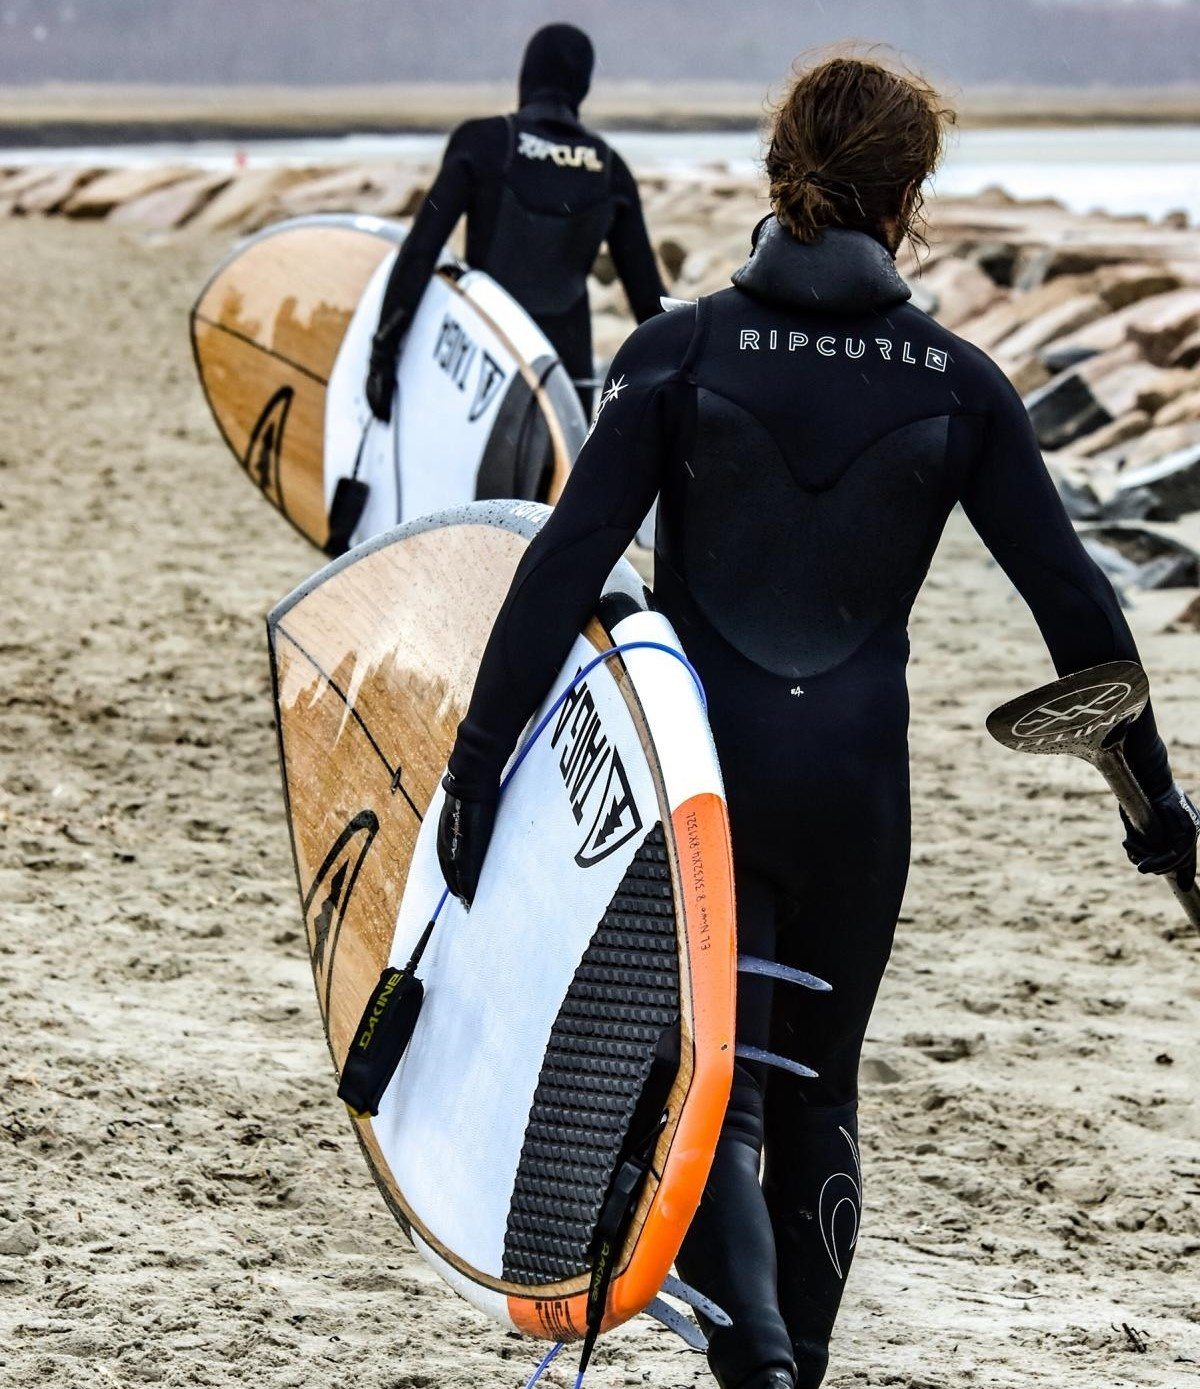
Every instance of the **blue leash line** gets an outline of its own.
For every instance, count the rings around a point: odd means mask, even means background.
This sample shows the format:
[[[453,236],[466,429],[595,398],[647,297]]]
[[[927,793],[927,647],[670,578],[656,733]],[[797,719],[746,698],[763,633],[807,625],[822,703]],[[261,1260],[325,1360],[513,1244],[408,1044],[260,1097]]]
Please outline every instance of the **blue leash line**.
[[[564,1342],[556,1342],[545,1355],[527,1382],[524,1389],[535,1389],[542,1376],[564,1347]]]
[[[578,684],[595,668],[615,656],[637,649],[655,650],[668,654],[684,666],[694,682],[703,707],[707,710],[707,699],[701,679],[694,666],[681,651],[662,642],[645,639],[620,644],[601,652],[585,664],[568,683],[536,725],[519,750],[515,759],[500,783],[499,794],[503,794],[538,739]],[[450,894],[448,886],[443,891],[431,918],[435,923]]]

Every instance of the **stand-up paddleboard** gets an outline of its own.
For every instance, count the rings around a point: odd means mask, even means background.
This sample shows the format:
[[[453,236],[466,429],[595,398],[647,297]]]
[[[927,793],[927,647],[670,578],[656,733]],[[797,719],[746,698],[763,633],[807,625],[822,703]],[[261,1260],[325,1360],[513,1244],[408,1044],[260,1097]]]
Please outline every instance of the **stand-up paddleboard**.
[[[396,402],[388,425],[373,421],[362,389],[385,286],[405,229],[394,223],[363,216],[322,215],[280,223],[247,240],[220,266],[199,297],[190,317],[194,355],[210,408],[231,450],[263,495],[317,545],[337,553],[407,519],[486,496],[556,500],[586,433],[586,421],[572,383],[547,339],[519,305],[488,276],[448,260],[439,268],[413,318],[400,359]]]
[[[661,1289],[701,1196],[728,1097],[734,1053],[735,935],[731,859],[722,782],[700,695],[668,621],[648,609],[637,573],[621,560],[541,711],[553,713],[510,778],[472,911],[450,898],[442,908],[418,968],[425,994],[415,1033],[372,1117],[352,1119],[380,1191],[419,1251],[458,1292],[503,1323],[546,1339],[575,1340],[589,1331],[588,1285],[600,1255],[595,1232],[638,1150],[646,1159],[608,1259],[612,1280],[599,1304],[604,1328],[642,1312]],[[331,564],[280,604],[268,621],[282,765],[294,854],[318,998],[337,1071],[372,1029],[371,1002],[410,956],[444,893],[435,846],[443,770],[494,618],[522,553],[549,510],[529,503],[481,503],[403,526]],[[622,649],[578,678],[599,653]]]

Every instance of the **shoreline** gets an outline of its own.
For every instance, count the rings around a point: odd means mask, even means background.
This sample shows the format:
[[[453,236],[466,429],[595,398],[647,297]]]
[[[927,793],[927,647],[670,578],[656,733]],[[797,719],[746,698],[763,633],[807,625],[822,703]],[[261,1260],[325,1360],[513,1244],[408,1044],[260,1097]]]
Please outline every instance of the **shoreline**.
[[[76,144],[121,144],[197,140],[317,139],[356,134],[435,134],[447,132],[463,119],[509,109],[514,101],[510,84],[430,84],[319,88],[98,85],[58,84],[10,88],[0,93],[0,142],[14,148],[53,148]],[[963,129],[1152,126],[1200,123],[1200,87],[1149,89],[985,88],[947,91]],[[759,126],[775,94],[773,87],[716,82],[701,84],[601,84],[588,99],[587,116],[591,124],[608,130],[674,133],[753,131]]]

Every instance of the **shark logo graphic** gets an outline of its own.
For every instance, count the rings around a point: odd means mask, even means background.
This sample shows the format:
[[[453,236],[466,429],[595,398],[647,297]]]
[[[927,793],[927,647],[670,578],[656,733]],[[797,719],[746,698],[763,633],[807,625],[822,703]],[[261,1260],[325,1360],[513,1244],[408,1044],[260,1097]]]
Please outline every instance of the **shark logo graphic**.
[[[590,826],[574,860],[580,867],[589,867],[609,856],[632,838],[644,826],[620,755],[605,731],[595,699],[587,681],[580,680],[565,699],[553,729],[550,747],[559,750],[558,767],[576,823]]]
[[[371,810],[363,810],[353,817],[340,832],[310,884],[303,901],[303,913],[309,938],[315,980],[323,1011],[327,1017],[334,961],[342,926],[363,862],[380,827],[377,817]]]
[[[606,776],[602,793],[598,801],[595,817],[583,845],[574,858],[580,867],[588,867],[603,860],[630,840],[642,827],[642,820],[632,793],[622,761],[616,749],[612,748],[609,754]]]
[[[844,1279],[848,1270],[850,1258],[858,1239],[861,1207],[861,1171],[856,1144],[846,1128],[838,1128],[848,1146],[853,1165],[853,1174],[845,1172],[834,1173],[823,1183],[818,1202],[818,1219],[824,1246],[838,1277]]]
[[[1047,702],[1026,713],[1012,726],[1013,737],[1042,741],[1057,740],[1109,726],[1126,715],[1126,701],[1132,692],[1130,685],[1124,682],[1116,681],[1071,692],[1060,700]]]
[[[506,378],[504,370],[485,350],[482,354],[479,377],[473,402],[468,415],[469,421],[473,422],[479,419],[486,411]]]
[[[252,429],[243,460],[243,465],[250,477],[273,505],[282,509],[282,489],[280,471],[283,440],[294,395],[293,387],[285,385],[279,388],[268,400]]]

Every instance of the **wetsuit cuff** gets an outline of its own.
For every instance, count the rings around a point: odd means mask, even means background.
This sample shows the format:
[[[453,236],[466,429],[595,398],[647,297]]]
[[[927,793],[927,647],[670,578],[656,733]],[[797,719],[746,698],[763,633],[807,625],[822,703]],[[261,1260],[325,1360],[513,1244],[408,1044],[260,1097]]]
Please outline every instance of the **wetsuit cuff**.
[[[1174,780],[1166,747],[1158,733],[1150,706],[1147,707],[1131,726],[1124,745],[1125,758],[1139,785],[1150,799],[1169,793]]]
[[[464,721],[459,727],[457,739],[448,764],[448,773],[453,782],[455,792],[461,799],[474,801],[493,800],[497,798],[501,773],[508,755],[495,747],[493,741]]]

